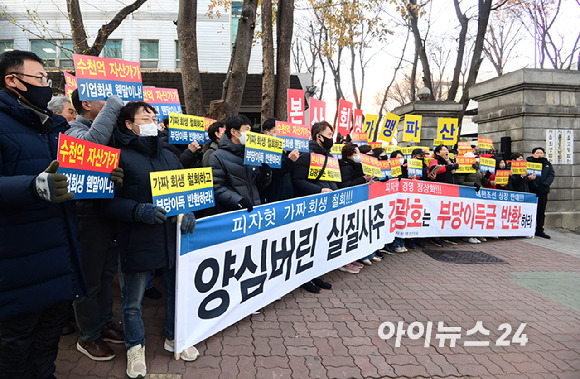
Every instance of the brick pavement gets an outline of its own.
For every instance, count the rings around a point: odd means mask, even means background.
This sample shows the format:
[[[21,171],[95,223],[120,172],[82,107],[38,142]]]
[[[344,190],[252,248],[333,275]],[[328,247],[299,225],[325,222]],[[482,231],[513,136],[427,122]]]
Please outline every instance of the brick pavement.
[[[145,319],[147,338],[146,353],[150,378],[357,378],[402,377],[547,378],[580,378],[580,253],[580,236],[569,233],[553,233],[553,240],[500,239],[477,245],[463,244],[446,248],[483,251],[508,261],[508,265],[489,264],[463,265],[439,262],[417,250],[395,256],[391,256],[356,275],[335,271],[324,276],[334,285],[333,290],[314,295],[299,289],[267,306],[261,314],[250,316],[199,344],[200,358],[194,362],[175,361],[163,348],[163,300],[145,300]],[[75,350],[76,334],[62,338],[57,364],[57,378],[125,378],[125,348],[121,345],[113,346],[118,356],[111,362],[93,362]],[[406,328],[410,322],[433,322],[432,338],[428,347],[424,347],[425,338],[412,339],[403,335],[400,348],[395,346],[395,336],[386,341],[378,337],[379,326],[386,321],[394,322],[403,321]],[[527,345],[495,346],[503,332],[497,328],[506,322],[513,328],[507,340],[511,340],[517,327],[526,322]],[[461,327],[462,335],[455,347],[439,347],[436,337],[438,321],[444,321],[446,326]],[[489,346],[464,346],[466,331],[474,327],[479,320],[491,335],[473,339],[489,342]],[[114,301],[119,315],[119,296]]]

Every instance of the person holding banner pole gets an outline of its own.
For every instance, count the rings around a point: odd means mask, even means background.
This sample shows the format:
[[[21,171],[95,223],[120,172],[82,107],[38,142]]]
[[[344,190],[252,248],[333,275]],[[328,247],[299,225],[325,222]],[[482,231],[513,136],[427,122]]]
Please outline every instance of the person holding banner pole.
[[[74,196],[68,189],[68,180],[64,174],[58,173],[58,145],[59,133],[64,133],[69,126],[66,119],[46,109],[52,93],[47,73],[43,67],[43,60],[32,52],[13,50],[0,54],[0,293],[0,378],[53,378],[60,336],[68,317],[71,301],[84,296],[86,289],[81,267],[77,217],[75,213],[75,203],[70,201]]]
[[[145,357],[145,332],[142,317],[142,301],[151,270],[161,269],[165,293],[165,350],[174,352],[175,284],[176,234],[176,217],[167,218],[165,209],[152,203],[152,192],[150,178],[150,172],[174,170],[182,168],[178,158],[172,153],[164,149],[155,121],[155,109],[147,103],[139,101],[127,103],[121,110],[112,138],[111,146],[121,149],[120,165],[125,171],[125,185],[115,193],[115,198],[102,204],[104,213],[119,223],[119,243],[124,285],[122,289],[122,315],[124,331],[124,341],[127,348],[127,375],[131,378],[145,377],[147,371]],[[190,212],[185,214],[181,226],[181,233],[192,233],[195,226],[195,216]],[[181,360],[194,361],[200,353],[192,346],[180,353]]]
[[[324,166],[316,179],[308,179],[312,153],[325,156],[326,158],[331,157],[330,151],[333,145],[333,127],[326,121],[322,121],[314,124],[311,129],[311,139],[309,142],[309,153],[301,153],[295,164],[291,174],[296,196],[306,196],[319,193],[326,193],[338,190],[338,186],[336,182],[323,180],[320,179],[324,172]],[[327,289],[331,289],[332,285],[318,277],[302,285],[302,288],[312,293],[320,293],[322,288]]]
[[[77,350],[91,359],[97,361],[107,361],[115,358],[115,352],[106,342],[121,344],[124,340],[123,333],[112,320],[113,312],[113,302],[112,283],[117,271],[119,254],[117,243],[117,229],[114,223],[102,215],[100,203],[111,200],[95,200],[88,199],[77,201],[76,208],[79,221],[83,270],[87,279],[87,296],[77,301],[73,305],[79,330],[79,338],[77,342]],[[71,96],[73,104],[77,110],[78,115],[76,120],[70,123],[71,127],[65,134],[84,140],[105,145],[109,144],[120,111],[123,106],[121,98],[117,96],[111,96],[105,101],[94,101],[80,100],[78,89],[75,89]],[[122,172],[122,168],[117,168],[115,172]]]
[[[214,181],[214,194],[217,213],[246,209],[250,213],[254,206],[261,204],[258,186],[262,188],[268,185],[271,179],[271,170],[265,163],[260,167],[244,165],[245,143],[245,133],[251,130],[251,121],[244,115],[235,115],[225,119],[226,129],[219,142],[219,149],[210,156],[209,163],[212,169]]]
[[[555,177],[555,172],[551,163],[544,157],[546,151],[541,147],[537,147],[532,150],[532,156],[527,158],[527,162],[538,163],[542,165],[541,175],[536,176],[535,180],[530,181],[530,188],[538,197],[537,210],[536,231],[535,235],[543,238],[550,239],[551,237],[544,232],[545,212],[551,185]]]

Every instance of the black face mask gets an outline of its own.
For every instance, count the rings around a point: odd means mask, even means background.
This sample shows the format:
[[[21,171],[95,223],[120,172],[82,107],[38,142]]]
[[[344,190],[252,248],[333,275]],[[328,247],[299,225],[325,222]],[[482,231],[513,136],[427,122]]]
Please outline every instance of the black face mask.
[[[323,139],[323,143],[322,141],[323,148],[328,150],[332,148],[333,144],[333,142],[332,138],[328,138],[322,135],[321,136]]]
[[[21,80],[20,81],[27,89],[27,91],[20,91],[19,89],[15,88],[17,92],[33,105],[42,109],[46,109],[48,104],[52,97],[52,90],[50,86],[36,86],[25,82]]]

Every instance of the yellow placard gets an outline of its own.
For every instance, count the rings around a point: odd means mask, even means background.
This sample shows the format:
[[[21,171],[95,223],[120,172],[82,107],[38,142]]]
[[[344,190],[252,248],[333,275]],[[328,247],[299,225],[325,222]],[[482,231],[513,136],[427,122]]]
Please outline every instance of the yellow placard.
[[[410,168],[414,168],[421,169],[423,168],[423,161],[424,160],[411,158],[407,160],[409,169]]]
[[[283,139],[281,138],[271,136],[247,131],[246,134],[246,140],[245,144],[246,148],[273,152],[281,154],[283,147]]]
[[[344,146],[344,144],[333,144],[332,149],[331,147],[330,153],[333,155],[342,155],[342,149]]]
[[[399,146],[395,145],[387,145],[385,148],[385,152],[389,154],[393,152],[402,149]]]
[[[389,143],[392,139],[396,132],[397,125],[401,117],[392,113],[388,112],[380,132],[378,135],[378,140],[383,141]]]
[[[213,177],[211,167],[205,168],[186,169],[154,172],[150,172],[150,179],[152,194],[154,196],[159,196],[181,192],[186,192],[199,189],[213,187]]]
[[[413,141],[419,144],[420,140],[421,133],[422,115],[405,115],[403,128],[404,132],[403,137],[403,141]]]
[[[194,116],[174,113],[169,113],[169,123],[168,127],[174,129],[188,130],[205,131],[205,117]]]
[[[494,170],[495,172],[496,160],[492,158],[485,158],[481,157],[480,160],[480,169],[483,173],[485,171],[484,166],[488,167],[493,168],[493,172]]]
[[[472,167],[475,162],[476,162],[476,158],[474,157],[466,157],[458,156],[457,159],[456,163],[460,164],[459,165],[459,169],[455,172],[458,173],[476,173],[476,169]]]
[[[497,185],[498,184],[508,184],[509,178],[511,175],[511,174],[510,170],[497,170],[495,180]]]
[[[392,177],[398,177],[402,175],[402,170],[400,162],[398,158],[393,158],[389,159],[391,167],[391,171]]]
[[[365,114],[364,124],[363,122],[364,131],[367,135],[367,139],[369,143],[373,142],[375,131],[377,127],[377,125],[378,115],[367,114],[366,116]]]
[[[540,177],[542,169],[542,165],[541,163],[527,162],[527,173],[530,174],[535,174]]]
[[[438,118],[437,138],[435,140],[435,145],[440,145],[442,144],[448,146],[453,145],[457,142],[458,138],[458,118]]]
[[[521,175],[523,174],[527,174],[528,161],[511,161],[511,171],[515,174]]]
[[[478,137],[478,147],[481,149],[485,150],[489,150],[493,149],[493,140],[490,138]]]
[[[333,157],[328,157],[328,159],[322,175],[318,180],[325,181],[329,181],[342,182],[341,175],[338,159]],[[318,176],[323,166],[324,166],[325,156],[319,154],[311,153],[310,156],[311,157],[309,171],[308,179],[316,179]]]

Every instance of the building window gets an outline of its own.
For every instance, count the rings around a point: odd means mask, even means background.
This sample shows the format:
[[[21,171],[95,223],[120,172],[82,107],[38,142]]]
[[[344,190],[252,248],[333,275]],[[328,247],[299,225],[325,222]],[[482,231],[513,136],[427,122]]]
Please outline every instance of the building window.
[[[238,28],[239,19],[241,18],[242,12],[243,0],[232,0],[231,3],[231,46],[233,47],[236,39]]]
[[[143,69],[158,69],[159,53],[159,40],[140,40],[140,67]]]
[[[175,42],[175,48],[176,54],[175,52],[176,66],[176,70],[178,70],[181,68],[180,57],[179,46],[179,42],[177,39]]]
[[[72,56],[74,52],[74,46],[72,40],[31,40],[31,51],[37,55],[43,60],[46,67],[70,68],[74,67],[73,57]]]
[[[14,50],[14,45],[13,40],[0,40],[0,54],[1,54],[7,51],[11,51]]]
[[[123,55],[123,51],[122,40],[107,40],[103,49],[101,53],[101,57],[109,58],[122,59]]]

